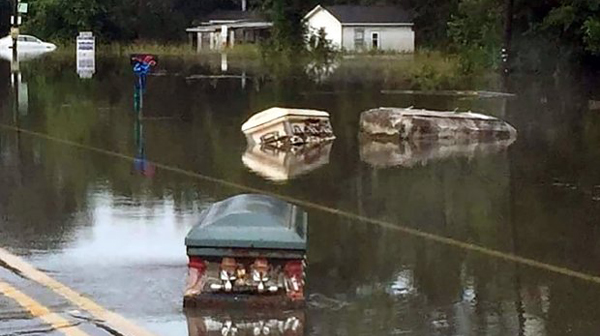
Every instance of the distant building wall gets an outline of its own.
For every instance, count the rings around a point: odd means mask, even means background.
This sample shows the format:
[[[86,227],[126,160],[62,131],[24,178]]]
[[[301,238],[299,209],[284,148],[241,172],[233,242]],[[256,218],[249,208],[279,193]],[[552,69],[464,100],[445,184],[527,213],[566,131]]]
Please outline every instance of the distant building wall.
[[[343,27],[342,40],[344,49],[350,51],[361,50],[369,50],[373,48],[373,33],[376,33],[378,49],[385,50],[392,50],[413,53],[415,48],[415,34],[412,26],[387,27],[383,26],[366,26],[347,26]],[[361,33],[362,35],[362,48],[361,45]]]
[[[327,38],[329,39],[336,48],[341,48],[342,44],[342,26],[340,22],[332,15],[328,11],[324,10],[319,10],[310,17],[307,21],[308,31],[309,29],[309,34],[316,34],[320,28],[324,28],[326,33]]]

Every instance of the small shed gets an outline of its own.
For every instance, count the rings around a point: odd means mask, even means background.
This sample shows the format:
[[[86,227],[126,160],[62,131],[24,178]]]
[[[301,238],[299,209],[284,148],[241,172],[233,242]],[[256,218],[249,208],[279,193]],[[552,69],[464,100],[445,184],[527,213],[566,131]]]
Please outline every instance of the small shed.
[[[186,29],[192,46],[196,46],[197,51],[204,49],[222,49],[226,47],[232,47],[237,44],[250,43],[255,43],[268,36],[272,27],[272,23],[264,18],[262,14],[256,11],[236,10],[218,10],[205,17],[199,25],[192,27]]]
[[[324,29],[327,37],[335,47],[349,51],[376,50],[388,50],[411,53],[415,51],[415,39],[413,18],[411,13],[399,7],[391,6],[367,6],[345,5],[322,6],[318,5],[305,16],[310,34],[316,34],[320,29]]]

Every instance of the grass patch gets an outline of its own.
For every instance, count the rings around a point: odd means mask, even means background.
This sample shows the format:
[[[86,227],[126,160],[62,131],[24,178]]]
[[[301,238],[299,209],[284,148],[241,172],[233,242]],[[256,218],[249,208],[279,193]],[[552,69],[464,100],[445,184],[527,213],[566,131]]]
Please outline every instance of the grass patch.
[[[357,76],[362,76],[365,80],[382,81],[386,89],[404,88],[420,90],[459,89],[471,88],[489,79],[489,73],[478,73],[466,74],[461,71],[459,56],[428,50],[417,50],[414,54],[398,53],[381,53],[371,54],[367,53],[351,54],[344,54],[339,70],[347,76],[353,73]]]
[[[141,42],[130,44],[99,44],[96,48],[96,57],[126,57],[133,53],[149,53],[171,59],[178,59],[184,68],[190,68],[199,63],[208,64],[216,69],[220,69],[222,53],[226,53],[230,68],[235,68],[256,74],[279,77],[303,76],[300,74],[310,72],[306,67],[313,68],[313,80],[322,83],[329,82],[333,83],[346,80],[361,82],[380,83],[384,89],[444,90],[455,89],[460,90],[481,87],[489,87],[491,83],[498,82],[498,77],[492,69],[483,73],[463,73],[459,56],[426,49],[419,49],[414,54],[388,52],[382,53],[342,53],[323,66],[318,61],[299,57],[292,59],[263,59],[260,46],[247,44],[221,50],[203,50],[199,53],[188,44],[163,44],[148,42]],[[60,44],[51,58],[67,58],[75,56],[75,43]]]
[[[258,46],[248,44],[240,45],[222,50],[202,50],[198,53],[195,48],[187,44],[182,43],[172,44],[165,44],[153,42],[138,42],[134,43],[122,44],[120,43],[96,44],[96,56],[121,56],[136,53],[148,53],[160,56],[172,56],[188,58],[197,58],[209,56],[219,56],[225,51],[230,57],[249,58],[251,59],[260,57],[260,51]],[[75,43],[59,43],[57,49],[54,53],[60,55],[75,55],[76,49]]]

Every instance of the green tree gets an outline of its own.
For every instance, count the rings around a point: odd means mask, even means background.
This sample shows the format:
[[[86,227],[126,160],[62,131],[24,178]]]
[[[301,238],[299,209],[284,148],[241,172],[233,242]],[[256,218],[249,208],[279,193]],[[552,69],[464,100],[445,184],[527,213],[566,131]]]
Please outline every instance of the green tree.
[[[30,3],[31,13],[26,21],[23,29],[45,38],[62,39],[71,38],[77,35],[77,32],[83,30],[91,30],[95,32],[104,32],[109,11],[110,5],[109,1],[97,0],[37,0]]]
[[[577,0],[567,0],[560,2],[559,6],[546,8],[547,13],[541,22],[530,22],[529,27],[529,31],[536,32],[543,34],[548,34],[562,43],[571,45],[582,51],[588,52],[594,54],[600,54],[600,0],[594,0],[583,1]]]
[[[0,36],[5,36],[8,32],[10,27],[9,26],[11,10],[11,2],[8,0],[0,0]]]
[[[600,55],[600,19],[597,17],[588,17],[583,24],[583,40],[585,44],[587,50],[595,55]]]
[[[395,1],[394,5],[399,5],[414,13],[414,26],[417,43],[422,46],[438,49],[448,47],[449,43],[448,34],[448,25],[446,24],[451,18],[451,16],[457,14],[458,8],[459,0],[410,0],[408,1]]]
[[[222,1],[214,0],[201,1],[185,0],[30,0],[30,12],[25,22],[24,29],[41,37],[52,39],[72,39],[80,30],[91,30],[104,41],[128,41],[136,39],[141,39],[162,41],[183,40],[185,36],[185,29],[192,23],[217,8],[227,9],[238,8],[233,0]],[[0,0],[0,10],[3,4],[9,0]],[[0,14],[4,15],[4,10]]]
[[[513,45],[516,52],[513,66],[528,71],[556,72],[563,68],[583,65],[594,67],[598,66],[597,58],[600,54],[600,0],[572,0],[531,2],[523,0],[515,0]]]
[[[304,3],[300,0],[265,0],[263,7],[273,23],[273,27],[270,39],[267,46],[270,50],[278,53],[287,52],[285,53],[295,54],[304,50],[305,46],[306,27],[303,19],[304,11]]]
[[[502,2],[498,0],[461,0],[458,7],[458,12],[452,16],[448,24],[448,34],[454,50],[458,52],[462,60],[461,64],[464,72],[472,72],[477,70],[482,67],[493,67],[498,65],[500,60],[500,51],[502,43],[502,19],[503,9]]]
[[[311,54],[313,58],[319,61],[327,61],[333,57],[335,53],[335,49],[331,41],[327,37],[326,31],[322,28],[317,31],[317,34],[311,34],[308,40],[308,46],[310,50]]]

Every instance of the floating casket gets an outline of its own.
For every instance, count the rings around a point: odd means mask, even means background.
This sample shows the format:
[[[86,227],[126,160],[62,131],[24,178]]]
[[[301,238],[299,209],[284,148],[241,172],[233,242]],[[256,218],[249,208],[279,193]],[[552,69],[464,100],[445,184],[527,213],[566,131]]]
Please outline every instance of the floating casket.
[[[296,206],[270,196],[254,194],[247,194],[232,197],[213,205],[201,214],[199,223],[188,233],[185,242],[189,259],[187,284],[184,300],[184,307],[217,306],[240,302],[254,306],[272,306],[295,307],[302,306],[304,302],[304,275],[307,238],[307,213]]]
[[[274,107],[256,114],[249,118],[241,127],[242,132],[246,135],[248,146],[252,146],[258,144],[267,144],[278,147],[286,147],[308,143],[327,141],[335,139],[327,112],[315,110],[282,108]]]
[[[310,172],[329,163],[329,158],[332,146],[332,142],[313,144],[308,144],[300,146],[295,146],[287,150],[267,145],[259,145],[249,146],[242,157],[243,164],[252,171],[267,179],[278,182],[286,181]]]
[[[416,110],[409,108],[378,108],[363,112],[360,117],[360,131],[371,137],[408,140],[466,139],[477,140],[501,140],[515,138],[517,133],[515,128],[503,120],[490,116],[476,113],[466,112],[460,113],[444,111]]]

